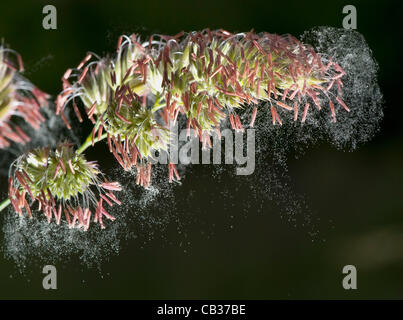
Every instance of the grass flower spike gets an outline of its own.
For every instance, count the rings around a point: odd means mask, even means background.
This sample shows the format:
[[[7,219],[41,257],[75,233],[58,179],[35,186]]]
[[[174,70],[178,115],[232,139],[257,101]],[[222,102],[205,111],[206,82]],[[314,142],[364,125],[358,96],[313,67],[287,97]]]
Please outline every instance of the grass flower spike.
[[[29,136],[20,128],[13,117],[18,117],[23,119],[27,123],[34,129],[39,129],[41,123],[44,119],[40,112],[40,108],[47,105],[47,100],[49,96],[41,91],[27,80],[22,77],[20,73],[24,70],[21,58],[19,54],[0,45],[0,148],[4,148],[9,147],[11,141],[22,144],[24,144],[30,140]]]
[[[54,218],[58,225],[64,216],[70,228],[79,227],[85,230],[89,228],[91,219],[104,227],[103,217],[114,221],[114,217],[109,214],[104,207],[105,203],[111,206],[115,203],[120,204],[113,192],[121,190],[119,184],[115,182],[109,182],[104,179],[95,162],[87,161],[83,155],[76,152],[69,143],[61,143],[54,151],[44,148],[38,148],[18,158],[12,165],[9,180],[9,198],[16,212],[22,215],[24,207],[28,215],[32,219],[31,206],[36,200],[40,210],[44,213],[49,223]],[[95,212],[91,212],[91,207],[95,207]]]
[[[185,114],[188,120],[188,127],[193,127],[199,134],[201,140],[206,139],[204,133],[210,133],[224,117],[223,111],[229,115],[231,126],[236,130],[242,130],[243,127],[235,110],[250,105],[256,105],[263,100],[269,102],[273,123],[283,124],[276,109],[280,108],[290,111],[294,114],[294,120],[298,119],[298,108],[304,98],[310,100],[320,110],[319,95],[327,97],[333,121],[336,121],[335,111],[332,98],[349,111],[341,99],[342,78],[345,74],[341,67],[330,59],[326,62],[309,46],[302,43],[290,35],[284,37],[267,33],[256,34],[252,32],[237,34],[232,34],[224,30],[211,32],[207,30],[203,32],[194,32],[173,37],[162,37],[164,44],[156,63],[163,75],[163,83],[166,105],[164,109],[166,117],[175,118],[178,111]],[[330,90],[333,86],[337,88],[338,95],[333,94]],[[255,109],[253,117],[257,117]]]
[[[151,169],[147,161],[153,150],[166,151],[169,147],[168,131],[171,121],[175,124],[179,117],[185,117],[187,130],[194,129],[204,148],[211,145],[211,136],[227,118],[235,131],[243,131],[245,126],[237,113],[239,109],[252,106],[250,127],[254,126],[258,109],[269,108],[273,125],[282,125],[279,109],[290,113],[293,120],[305,122],[312,105],[320,111],[325,102],[328,106],[332,121],[336,122],[336,104],[349,111],[342,99],[342,78],[345,74],[344,70],[330,58],[323,58],[310,47],[290,35],[282,36],[266,33],[257,34],[253,32],[233,34],[223,30],[211,31],[207,29],[200,32],[180,33],[175,36],[153,36],[144,43],[136,35],[119,37],[116,56],[91,61],[92,55],[88,54],[75,70],[68,70],[63,77],[64,90],[58,97],[58,111],[62,111],[71,101],[77,116],[82,119],[75,100],[80,97],[90,121],[94,122],[93,139],[98,135],[99,140],[105,129],[110,150],[123,168],[129,169],[135,164],[138,170],[138,183],[145,186],[149,185]],[[169,163],[169,181],[173,181],[173,172],[178,179],[176,165]]]
[[[82,120],[81,114],[77,105],[76,99],[80,98],[88,117],[94,124],[92,136],[93,143],[97,136],[99,141],[105,130],[107,136],[109,149],[124,169],[129,171],[134,165],[137,169],[138,175],[137,183],[147,187],[150,182],[151,166],[148,159],[155,150],[162,151],[167,151],[169,143],[169,131],[162,121],[158,111],[164,104],[158,104],[158,99],[154,96],[154,105],[149,105],[146,100],[152,96],[151,89],[147,85],[147,68],[150,58],[143,47],[137,41],[133,35],[120,40],[118,46],[117,55],[113,58],[107,58],[91,61],[92,55],[87,55],[75,70],[68,70],[62,78],[64,89],[57,99],[57,110],[63,116],[63,111],[66,105],[71,101],[77,117]]]

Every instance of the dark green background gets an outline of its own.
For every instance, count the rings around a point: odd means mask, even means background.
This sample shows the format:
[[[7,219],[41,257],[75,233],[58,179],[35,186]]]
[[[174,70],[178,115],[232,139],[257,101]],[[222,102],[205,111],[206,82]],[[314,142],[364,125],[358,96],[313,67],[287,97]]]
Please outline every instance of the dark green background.
[[[252,210],[245,216],[233,206],[226,210],[205,202],[211,179],[188,176],[186,183],[197,186],[200,211],[211,225],[215,223],[214,231],[210,237],[201,236],[198,223],[188,223],[185,229],[190,243],[185,249],[175,244],[178,236],[175,231],[168,228],[163,235],[167,240],[157,237],[142,246],[134,240],[125,243],[119,255],[104,263],[102,273],[80,266],[78,262],[57,265],[59,272],[58,291],[43,291],[41,268],[35,264],[29,276],[19,276],[12,261],[0,257],[0,298],[214,298],[347,298],[403,298],[403,176],[401,80],[402,74],[401,34],[403,13],[402,1],[219,1],[49,1],[4,1],[0,1],[0,34],[11,47],[22,54],[29,78],[43,90],[55,95],[61,90],[60,77],[68,67],[75,66],[89,50],[101,54],[114,50],[117,37],[122,33],[137,32],[146,35],[154,33],[175,34],[182,30],[225,28],[231,31],[246,31],[252,29],[274,33],[289,33],[299,36],[304,30],[321,25],[341,27],[343,5],[355,4],[358,14],[358,31],[364,35],[380,66],[379,82],[386,101],[385,117],[380,133],[369,143],[352,153],[339,151],[325,144],[312,148],[302,158],[288,162],[294,190],[307,196],[310,207],[320,218],[321,239],[313,241],[304,228],[294,227],[274,211],[256,213]],[[358,269],[358,291],[346,291],[341,287],[342,266],[353,263]],[[58,11],[58,29],[52,32],[42,29],[42,7],[46,4],[55,4]],[[236,217],[229,222],[229,215]]]

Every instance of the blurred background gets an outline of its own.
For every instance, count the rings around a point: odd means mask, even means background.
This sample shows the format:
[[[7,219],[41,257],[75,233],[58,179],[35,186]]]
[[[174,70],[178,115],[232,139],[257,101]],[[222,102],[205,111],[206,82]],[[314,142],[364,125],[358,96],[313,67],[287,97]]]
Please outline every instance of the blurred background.
[[[177,193],[179,218],[173,223],[169,222],[162,228],[151,226],[142,232],[150,231],[152,235],[144,234],[122,241],[119,253],[110,255],[101,265],[101,270],[84,266],[75,255],[66,261],[48,261],[58,267],[58,290],[45,291],[42,287],[42,265],[26,263],[26,274],[20,274],[13,261],[0,256],[0,299],[36,298],[173,299],[285,299],[340,298],[344,299],[381,298],[403,299],[403,143],[401,91],[400,77],[402,73],[401,22],[403,7],[402,1],[251,1],[168,1],[105,1],[99,0],[59,1],[4,1],[0,2],[0,34],[9,46],[21,54],[25,63],[26,77],[46,92],[56,96],[61,90],[61,77],[67,68],[77,65],[89,50],[103,55],[114,51],[119,34],[137,33],[146,36],[154,33],[175,34],[182,31],[223,28],[233,32],[253,30],[281,34],[290,33],[298,37],[306,30],[316,26],[342,27],[342,8],[348,4],[356,5],[358,31],[363,34],[379,64],[379,83],[385,99],[385,116],[380,131],[373,140],[353,152],[344,152],[324,143],[311,147],[298,160],[291,156],[288,161],[291,190],[303,196],[314,221],[309,227],[281,213],[283,209],[257,197],[251,198],[230,178],[214,183],[207,168],[196,168],[197,174],[187,174],[184,184]],[[349,264],[356,265],[358,272],[358,290],[344,290],[342,286],[342,267]],[[42,7],[51,3],[57,7],[57,30],[43,30],[42,25]],[[193,190],[193,211],[180,206],[180,200],[187,197],[187,190]],[[231,204],[223,203],[219,192],[224,186],[231,195]],[[89,156],[99,160],[105,148],[90,152]],[[100,163],[107,168],[113,160],[108,154]],[[249,201],[247,205],[235,205]]]

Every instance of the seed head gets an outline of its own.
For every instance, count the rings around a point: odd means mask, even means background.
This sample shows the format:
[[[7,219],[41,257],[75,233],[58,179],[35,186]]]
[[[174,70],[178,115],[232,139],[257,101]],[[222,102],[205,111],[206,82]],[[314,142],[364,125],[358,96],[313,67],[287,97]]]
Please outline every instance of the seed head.
[[[310,104],[321,110],[320,97],[328,98],[331,117],[336,122],[336,110],[331,95],[345,111],[350,111],[342,99],[342,78],[345,74],[342,68],[330,58],[325,60],[309,46],[289,35],[283,36],[266,33],[257,34],[253,32],[234,34],[224,30],[211,31],[207,29],[200,32],[180,33],[174,36],[153,36],[144,43],[136,35],[119,37],[116,56],[85,65],[89,60],[88,56],[81,62],[78,69],[83,68],[76,76],[73,85],[68,84],[60,99],[61,110],[72,99],[79,96],[84,104],[88,116],[95,124],[93,134],[107,132],[109,149],[125,170],[136,164],[138,171],[138,183],[148,185],[151,170],[146,162],[152,150],[165,151],[170,144],[165,133],[171,122],[175,123],[179,117],[185,117],[188,130],[194,129],[204,147],[211,146],[211,134],[220,128],[220,124],[228,118],[234,131],[244,131],[244,126],[236,112],[253,104],[250,127],[254,125],[258,109],[269,107],[273,124],[282,124],[278,109],[291,110],[294,121],[298,120],[299,110],[303,110],[301,122],[305,122]],[[169,180],[178,175],[171,163],[169,169]],[[268,103],[258,105],[262,100]]]
[[[124,163],[124,168],[129,170],[132,165],[137,165],[137,157],[141,161],[153,156],[153,150],[162,150],[167,151],[169,139],[169,132],[167,128],[158,123],[155,117],[156,114],[148,107],[142,105],[139,101],[128,96],[125,100],[121,97],[117,103],[113,102],[111,103],[100,121],[100,125],[104,128],[108,136],[108,140],[112,140],[111,149],[115,156],[119,154]],[[126,94],[122,91],[122,95]]]
[[[22,59],[19,54],[0,45],[0,148],[4,148],[10,146],[11,141],[17,143],[24,144],[30,140],[30,139],[14,121],[14,117],[22,118],[26,122],[35,129],[39,129],[41,123],[44,119],[40,112],[40,108],[47,104],[48,95],[44,93],[34,86],[19,73],[23,71]],[[13,56],[15,56],[16,62],[13,61]]]
[[[110,206],[114,202],[120,204],[112,192],[121,190],[119,184],[115,182],[108,182],[104,179],[95,162],[87,161],[83,155],[76,153],[71,144],[61,143],[54,151],[47,148],[37,148],[19,157],[13,164],[10,170],[9,183],[9,197],[16,212],[22,215],[24,207],[28,215],[32,218],[31,207],[35,200],[50,223],[53,217],[58,225],[64,215],[70,227],[81,227],[86,231],[89,227],[92,213],[90,207],[96,208],[93,220],[100,223],[104,229],[103,216],[115,220],[103,207],[103,202],[107,202]]]
[[[183,111],[190,124],[202,137],[206,132],[210,134],[220,121],[227,117],[219,111],[229,114],[232,127],[236,130],[242,130],[242,125],[235,113],[236,109],[263,101],[268,101],[273,115],[274,124],[281,122],[277,112],[278,107],[291,111],[295,109],[284,103],[298,100],[298,104],[302,103],[301,98],[311,99],[320,111],[319,95],[323,95],[328,98],[333,119],[335,119],[332,107],[329,91],[336,82],[338,89],[336,101],[340,100],[342,83],[341,78],[346,74],[338,64],[329,59],[325,65],[320,56],[309,46],[302,43],[290,35],[282,36],[266,33],[256,34],[252,32],[237,34],[232,34],[224,30],[210,31],[206,30],[201,32],[193,32],[172,38],[163,38],[160,63],[156,65],[164,76],[162,81],[167,103],[165,111],[170,118],[176,117],[176,110]]]

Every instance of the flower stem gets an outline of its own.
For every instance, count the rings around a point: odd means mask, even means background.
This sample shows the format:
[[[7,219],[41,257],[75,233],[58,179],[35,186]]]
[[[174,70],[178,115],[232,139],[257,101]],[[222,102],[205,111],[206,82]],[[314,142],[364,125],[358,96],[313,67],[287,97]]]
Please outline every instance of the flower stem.
[[[11,202],[8,198],[4,200],[0,203],[0,212],[6,208]]]
[[[82,153],[88,148],[91,146],[92,146],[92,134],[90,134],[85,141],[81,146],[81,147],[76,150],[77,154],[81,154]],[[94,144],[106,138],[107,136],[107,134],[105,132],[98,140],[98,137],[97,136],[94,140]]]

